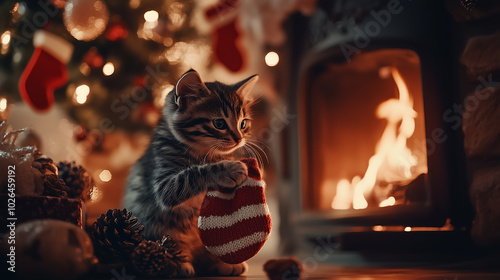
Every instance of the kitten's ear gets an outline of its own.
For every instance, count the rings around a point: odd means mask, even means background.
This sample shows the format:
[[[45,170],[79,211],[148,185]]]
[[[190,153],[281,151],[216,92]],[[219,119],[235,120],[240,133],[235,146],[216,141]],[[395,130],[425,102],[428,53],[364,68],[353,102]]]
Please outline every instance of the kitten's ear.
[[[255,100],[255,96],[251,94],[253,88],[259,78],[258,75],[254,75],[236,84],[237,88],[236,93],[240,95],[242,98],[251,101]]]
[[[178,81],[175,87],[175,95],[176,93],[175,101],[181,110],[183,110],[192,102],[200,98],[201,97],[206,96],[209,92],[198,73],[194,70],[191,69],[184,74]]]

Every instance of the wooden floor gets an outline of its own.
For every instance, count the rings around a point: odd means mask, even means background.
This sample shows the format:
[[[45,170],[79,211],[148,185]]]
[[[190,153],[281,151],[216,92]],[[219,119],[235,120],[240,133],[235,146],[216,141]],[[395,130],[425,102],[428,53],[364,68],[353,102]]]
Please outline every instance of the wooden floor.
[[[371,280],[379,279],[396,280],[490,280],[500,280],[500,262],[497,271],[493,272],[491,266],[487,269],[483,268],[471,269],[466,270],[459,267],[445,270],[420,268],[388,268],[366,267],[350,268],[324,264],[315,267],[305,268],[300,280]],[[268,279],[263,270],[263,264],[262,260],[249,260],[249,270],[245,275],[237,277],[208,277],[198,278],[203,280],[220,279],[229,280],[236,279],[241,280]],[[294,277],[288,277],[284,276],[283,280],[299,280]]]
[[[303,280],[325,280],[329,279],[336,280],[371,280],[376,279],[403,280],[477,280],[481,279],[488,280],[500,280],[500,273],[478,272],[464,272],[442,271],[419,269],[391,269],[369,268],[360,268],[352,269],[329,267],[318,267],[315,272],[304,273],[300,279]],[[237,277],[205,277],[199,279],[223,279],[230,280],[235,279],[242,280],[247,279],[251,280],[256,279],[268,279],[263,271],[252,271],[252,268],[246,275]],[[293,277],[285,277],[284,280],[298,280]]]

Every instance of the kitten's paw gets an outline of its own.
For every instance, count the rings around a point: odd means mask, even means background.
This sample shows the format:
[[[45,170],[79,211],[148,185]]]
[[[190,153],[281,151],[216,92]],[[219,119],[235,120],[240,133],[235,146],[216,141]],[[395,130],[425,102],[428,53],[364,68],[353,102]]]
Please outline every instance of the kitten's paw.
[[[218,163],[223,166],[222,170],[219,177],[217,184],[223,187],[229,188],[233,188],[241,184],[245,180],[246,180],[248,175],[248,171],[247,167],[244,163],[237,161],[225,161]]]
[[[178,269],[176,277],[189,278],[191,278],[195,276],[195,272],[194,268],[192,264],[188,262],[183,262],[185,263],[181,263],[180,267]]]
[[[248,266],[246,263],[234,264],[228,264],[220,262],[216,267],[217,274],[223,276],[238,276],[242,274],[246,271],[248,270]]]

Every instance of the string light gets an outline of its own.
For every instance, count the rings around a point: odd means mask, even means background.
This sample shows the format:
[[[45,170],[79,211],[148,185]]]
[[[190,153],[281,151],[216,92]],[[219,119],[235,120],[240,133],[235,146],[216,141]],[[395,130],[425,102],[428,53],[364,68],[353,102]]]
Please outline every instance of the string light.
[[[112,179],[112,175],[110,171],[108,170],[102,170],[99,175],[100,180],[104,182],[108,182]]]
[[[144,13],[144,19],[148,22],[156,22],[158,20],[159,16],[158,12],[154,10],[151,10]]]
[[[1,54],[6,54],[9,48],[10,43],[11,39],[11,32],[7,30],[2,34],[0,38],[1,46]]]
[[[102,69],[103,73],[105,76],[109,76],[113,74],[115,70],[114,64],[111,62],[107,62],[103,67]]]
[[[265,57],[265,61],[268,66],[272,67],[276,66],[279,62],[279,56],[276,52],[270,51],[272,52],[268,52]]]
[[[11,37],[11,33],[10,31],[6,31],[2,34],[1,39],[1,43],[4,45],[8,45],[10,43]]]
[[[75,101],[79,104],[84,104],[87,100],[88,96],[90,92],[90,89],[88,85],[83,84],[83,85],[78,86],[75,90],[74,97]]]
[[[2,112],[6,111],[7,107],[7,99],[5,98],[0,98],[0,112]]]
[[[76,95],[88,95],[90,93],[90,89],[88,85],[84,84],[79,86],[78,86],[75,91]]]

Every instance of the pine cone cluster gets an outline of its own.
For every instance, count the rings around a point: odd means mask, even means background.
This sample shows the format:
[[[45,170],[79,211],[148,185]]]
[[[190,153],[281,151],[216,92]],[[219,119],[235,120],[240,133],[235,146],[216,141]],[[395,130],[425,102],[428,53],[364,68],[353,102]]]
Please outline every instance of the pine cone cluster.
[[[93,225],[90,234],[92,238],[96,255],[100,261],[104,262],[119,261],[126,260],[142,240],[144,240],[144,236],[140,233],[145,227],[139,223],[137,218],[132,218],[132,212],[129,212],[125,209],[110,209],[105,214],[101,214]]]
[[[43,176],[43,183],[44,189],[41,195],[47,196],[64,197],[68,197],[68,188],[63,180],[59,179],[58,174],[58,167],[54,164],[52,159],[47,156],[37,152],[34,156],[34,160],[31,167],[37,169]]]
[[[94,186],[94,182],[90,175],[82,166],[77,164],[74,162],[63,161],[58,163],[59,178],[63,180],[68,188],[68,196],[71,198],[79,198],[85,201],[90,199],[91,192]]]

